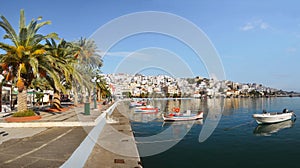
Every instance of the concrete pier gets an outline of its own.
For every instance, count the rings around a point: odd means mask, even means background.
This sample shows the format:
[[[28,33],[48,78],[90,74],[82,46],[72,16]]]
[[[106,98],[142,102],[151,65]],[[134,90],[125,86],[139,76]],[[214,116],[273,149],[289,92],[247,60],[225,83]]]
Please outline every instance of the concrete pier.
[[[119,111],[120,108],[115,108],[111,115],[109,117],[118,122],[114,123],[106,123],[101,133],[93,150],[84,166],[88,168],[95,167],[112,168],[110,167],[119,168],[137,168],[142,167],[139,155],[131,127],[128,117],[126,117],[126,113],[122,111],[122,115]]]

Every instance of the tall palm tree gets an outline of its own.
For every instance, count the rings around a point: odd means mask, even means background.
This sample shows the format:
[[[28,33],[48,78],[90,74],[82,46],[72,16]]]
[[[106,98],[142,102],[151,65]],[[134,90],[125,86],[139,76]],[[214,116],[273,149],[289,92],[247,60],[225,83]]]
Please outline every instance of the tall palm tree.
[[[18,111],[22,111],[27,110],[27,87],[31,85],[32,80],[38,76],[41,71],[53,72],[49,63],[55,62],[54,58],[46,55],[46,52],[44,46],[41,42],[46,39],[51,38],[58,38],[56,33],[52,33],[45,35],[39,34],[38,31],[43,26],[51,24],[50,20],[38,23],[41,19],[40,16],[37,20],[33,19],[30,22],[27,26],[25,21],[24,10],[20,10],[20,14],[19,29],[18,33],[16,32],[8,21],[4,16],[1,16],[0,27],[7,33],[4,35],[4,39],[9,39],[13,44],[7,44],[0,42],[0,48],[4,50],[6,53],[0,55],[0,63],[6,63],[8,67],[12,67],[12,72],[13,76],[17,78],[16,86],[17,86],[19,92],[18,95]]]
[[[97,47],[94,41],[90,39],[82,38],[81,39],[73,43],[76,45],[80,48],[80,51],[77,56],[78,56],[79,62],[83,63],[93,68],[94,69],[98,69],[102,66],[103,62],[101,56],[102,55],[97,54],[96,49],[97,51]]]
[[[46,40],[45,49],[46,47],[47,54],[55,58],[56,61],[52,63],[51,67],[52,67],[53,71],[51,72],[46,72],[45,76],[47,80],[53,89],[54,91],[54,96],[53,107],[58,108],[62,107],[61,106],[60,97],[60,92],[66,92],[67,89],[71,89],[72,85],[73,79],[75,79],[80,82],[81,76],[77,71],[75,67],[75,66],[78,62],[75,56],[79,49],[77,47],[73,46],[73,44],[64,40],[62,40],[57,44],[54,39],[49,39],[51,40]],[[52,77],[51,73],[55,74],[56,78]]]
[[[76,56],[78,59],[79,64],[76,67],[77,71],[81,74],[83,78],[82,78],[81,82],[75,82],[80,85],[78,85],[73,87],[74,88],[75,98],[75,104],[77,101],[77,92],[80,91],[82,92],[83,101],[86,102],[87,100],[86,95],[88,91],[89,99],[91,99],[91,93],[90,93],[93,89],[93,84],[91,83],[91,79],[97,75],[97,73],[102,65],[102,61],[101,56],[96,53],[97,46],[93,40],[88,40],[85,38],[81,38],[81,39],[73,43],[75,45],[80,48],[80,50]]]
[[[87,102],[86,94],[92,90],[93,86],[93,85],[91,82],[93,76],[95,76],[95,74],[92,68],[88,66],[83,66],[78,62],[80,64],[76,64],[75,68],[78,73],[81,74],[78,76],[82,77],[80,79],[76,78],[73,78],[72,88],[75,95],[74,96],[74,105],[77,105],[78,97],[78,92],[80,92],[82,96],[82,97],[81,101],[86,102]]]

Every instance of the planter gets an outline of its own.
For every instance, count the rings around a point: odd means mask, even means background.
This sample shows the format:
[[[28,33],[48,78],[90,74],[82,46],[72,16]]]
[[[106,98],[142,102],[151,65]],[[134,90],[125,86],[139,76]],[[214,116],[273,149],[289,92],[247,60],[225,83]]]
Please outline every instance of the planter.
[[[20,117],[11,117],[5,118],[5,121],[8,122],[25,122],[37,120],[41,119],[41,116],[37,115],[36,116],[32,116]]]

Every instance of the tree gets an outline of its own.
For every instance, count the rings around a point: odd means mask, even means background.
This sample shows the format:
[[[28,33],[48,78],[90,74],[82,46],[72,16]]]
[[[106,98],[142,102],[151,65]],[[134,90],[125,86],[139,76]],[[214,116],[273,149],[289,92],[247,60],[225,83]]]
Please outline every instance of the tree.
[[[81,39],[75,42],[74,41],[74,45],[78,47],[80,49],[76,56],[78,60],[79,64],[75,67],[80,74],[82,74],[82,77],[81,82],[75,82],[73,88],[74,94],[75,94],[74,98],[76,103],[77,97],[77,92],[81,91],[83,96],[83,101],[85,102],[87,101],[85,96],[88,91],[89,99],[92,97],[90,97],[92,89],[94,86],[91,82],[92,78],[97,76],[100,72],[100,68],[102,65],[102,60],[100,55],[96,53],[97,47],[94,41],[93,40],[89,40],[85,38],[81,38]]]
[[[56,33],[52,33],[45,35],[39,34],[38,31],[43,26],[51,24],[52,22],[48,21],[37,23],[43,18],[32,19],[30,23],[26,26],[25,18],[24,14],[24,10],[21,10],[20,13],[19,30],[17,34],[16,32],[8,21],[4,16],[1,16],[0,26],[6,33],[3,38],[9,40],[12,42],[7,44],[0,42],[0,48],[4,50],[6,53],[0,55],[0,63],[6,63],[8,67],[12,67],[12,75],[16,80],[16,85],[18,89],[18,111],[22,111],[27,110],[27,89],[30,85],[33,79],[35,79],[40,73],[47,72],[51,73],[52,70],[50,65],[56,61],[52,56],[46,55],[46,51],[42,42],[44,40],[50,38],[58,38]]]
[[[95,78],[97,78],[96,89],[97,87],[97,93],[100,93],[96,95],[98,95],[98,99],[99,101],[103,98],[101,97],[109,97],[111,96],[111,92],[109,91],[108,86],[105,79],[102,79],[104,78],[100,75],[99,75]]]
[[[81,39],[73,43],[80,48],[79,52],[76,57],[79,59],[79,62],[91,67],[92,69],[99,70],[100,67],[102,66],[103,62],[100,55],[96,53],[97,47],[94,41],[90,39],[82,38]]]
[[[73,44],[62,39],[58,44],[56,43],[54,39],[49,39],[51,40],[46,40],[45,48],[47,55],[48,56],[52,57],[55,62],[51,62],[50,65],[52,69],[52,71],[46,71],[44,75],[47,80],[54,91],[54,100],[52,106],[53,107],[58,109],[61,108],[60,96],[60,92],[61,92],[65,93],[67,89],[71,89],[72,85],[73,79],[77,79],[77,81],[80,81],[81,77],[79,73],[77,71],[75,67],[75,66],[78,62],[75,56],[79,49],[77,47],[73,46]]]

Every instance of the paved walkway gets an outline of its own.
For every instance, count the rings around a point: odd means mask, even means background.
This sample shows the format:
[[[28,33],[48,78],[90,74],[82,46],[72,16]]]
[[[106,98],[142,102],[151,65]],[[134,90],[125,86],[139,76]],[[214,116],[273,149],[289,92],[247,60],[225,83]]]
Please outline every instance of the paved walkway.
[[[0,120],[0,144],[0,167],[17,167],[25,165],[24,167],[58,167],[69,160],[80,148],[86,139],[91,139],[91,135],[86,135],[94,130],[99,122],[99,117],[103,113],[107,113],[106,109],[108,109],[109,105],[101,105],[99,109],[90,109],[90,115],[84,115],[84,105],[72,108],[67,111],[57,113],[41,112],[42,119],[33,122],[19,123],[6,123],[3,117]],[[122,113],[122,115],[116,107],[110,117],[118,121],[117,123],[106,124],[102,122],[104,125],[103,129],[94,141],[94,145],[91,149],[91,153],[88,153],[87,159],[83,163],[84,167],[141,167],[140,160],[128,117]],[[44,140],[41,144],[40,137],[48,136],[54,135],[52,139]],[[76,137],[76,141],[69,142],[69,140]],[[60,143],[58,146],[53,145]]]
[[[62,112],[51,112],[39,111],[42,118],[38,120],[30,122],[18,123],[17,122],[13,123],[7,123],[4,119],[7,117],[0,117],[0,128],[3,127],[10,127],[8,128],[17,127],[62,127],[83,126],[95,126],[95,120],[100,116],[102,112],[106,110],[110,105],[98,105],[97,109],[90,108],[90,114],[85,116],[84,111],[84,105],[78,105],[80,106],[70,108],[69,110]],[[5,113],[1,113],[1,116],[5,116],[7,114]],[[92,102],[91,105],[93,105]]]
[[[97,117],[98,117],[111,105],[98,105],[98,109],[90,109],[90,115],[84,115],[84,105],[80,104],[78,107],[74,107],[64,112],[49,112],[39,111],[42,118],[38,120],[30,122],[20,122],[7,123],[5,120],[6,117],[1,117],[6,115],[9,113],[1,113],[0,122],[0,144],[6,141],[11,139],[22,138],[32,136],[46,130],[46,128],[57,127],[64,127],[85,126],[83,127],[91,126],[95,126]],[[29,127],[31,129],[25,129]],[[9,117],[11,116],[6,116]]]
[[[48,128],[34,135],[23,138],[14,139],[4,142],[0,145],[0,168],[14,168],[18,167],[31,168],[50,167],[53,168],[60,167],[70,156],[81,142],[86,137],[87,133],[82,127],[56,127],[52,128]],[[31,128],[23,128],[22,131],[29,133]],[[19,127],[14,129],[20,129]]]

